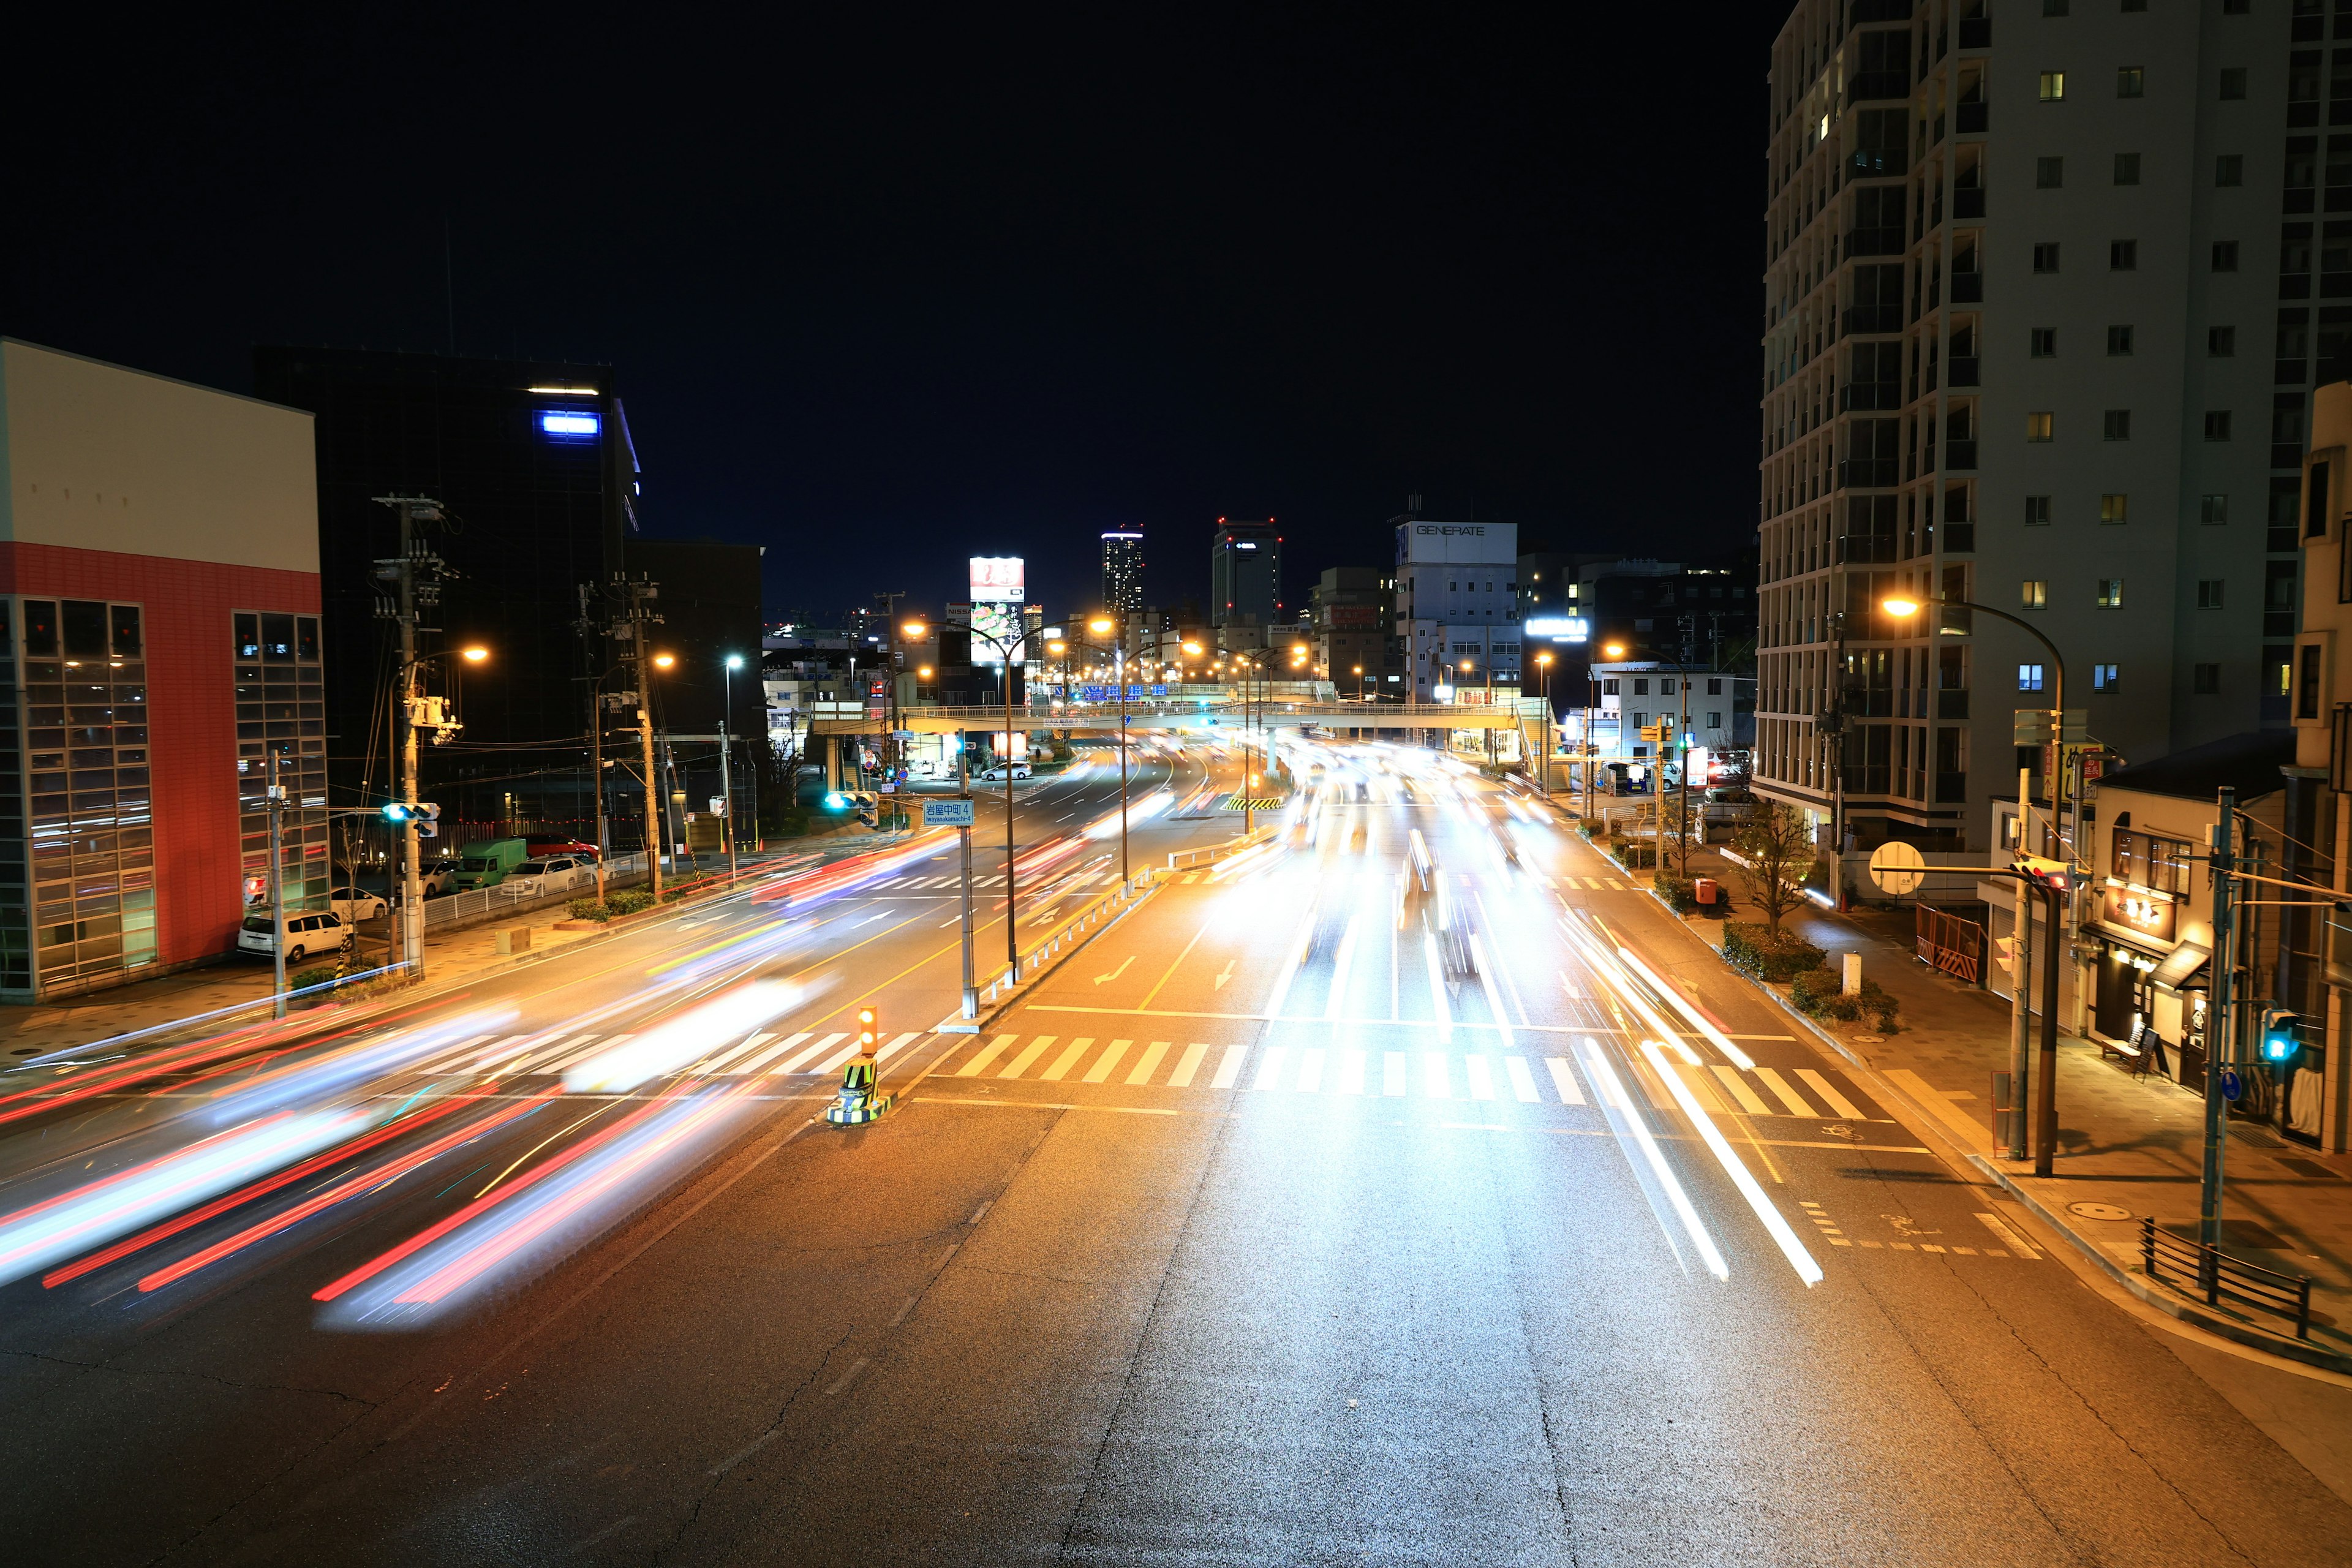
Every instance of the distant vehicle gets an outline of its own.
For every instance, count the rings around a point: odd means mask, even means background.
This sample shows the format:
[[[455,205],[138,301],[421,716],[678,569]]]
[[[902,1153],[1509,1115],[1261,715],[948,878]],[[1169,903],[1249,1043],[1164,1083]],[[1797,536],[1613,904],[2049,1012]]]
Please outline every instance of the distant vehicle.
[[[1711,804],[1739,805],[1753,805],[1757,798],[1752,791],[1742,785],[1716,785],[1707,789],[1705,799]]]
[[[530,858],[527,842],[520,837],[471,843],[464,847],[455,881],[459,889],[469,889],[498,886],[519,866]]]
[[[269,956],[283,941],[287,963],[293,964],[311,953],[349,950],[353,943],[354,931],[332,912],[289,912],[282,917],[282,938],[267,910],[247,913],[240,928],[237,942],[238,950]]]
[[[593,863],[599,857],[596,847],[568,837],[550,836],[528,836],[525,840],[530,858],[542,858],[562,855]]]
[[[384,899],[371,891],[351,887],[341,887],[331,889],[329,895],[329,909],[346,924],[355,924],[359,921],[376,918],[384,914],[388,907]]]
[[[982,782],[1004,782],[1008,776],[1007,769],[1003,763],[992,765],[977,775]],[[1015,763],[1011,764],[1010,778],[1015,781],[1033,777],[1032,770],[1026,763]]]
[[[593,869],[585,863],[570,855],[523,860],[506,874],[505,883],[519,893],[540,896],[566,892],[593,880]]]
[[[428,899],[457,891],[456,879],[460,868],[458,859],[446,858],[423,863],[420,868],[420,882],[424,897]]]

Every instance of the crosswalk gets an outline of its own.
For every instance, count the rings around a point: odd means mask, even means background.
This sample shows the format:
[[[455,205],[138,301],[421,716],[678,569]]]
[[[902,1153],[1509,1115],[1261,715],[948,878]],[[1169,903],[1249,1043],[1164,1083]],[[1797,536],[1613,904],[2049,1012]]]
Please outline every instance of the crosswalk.
[[[1135,1038],[1005,1033],[974,1044],[946,1074],[955,1079],[1223,1089],[1244,1084],[1252,1092],[1578,1105],[1601,1105],[1607,1097],[1568,1056],[1475,1051],[1404,1050],[1146,1040]],[[1810,1068],[1784,1069],[1673,1063],[1671,1068],[1694,1100],[1713,1114],[1837,1122],[1890,1121],[1844,1074]],[[1620,1093],[1640,1092],[1643,1109],[1674,1113],[1678,1100],[1650,1063],[1636,1059],[1618,1088]]]

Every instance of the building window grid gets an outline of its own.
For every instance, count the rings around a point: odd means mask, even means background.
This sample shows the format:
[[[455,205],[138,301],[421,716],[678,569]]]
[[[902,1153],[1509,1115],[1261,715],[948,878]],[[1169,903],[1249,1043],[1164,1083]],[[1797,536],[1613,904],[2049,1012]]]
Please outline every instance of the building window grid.
[[[143,606],[129,603],[16,595],[0,600],[0,663],[5,663],[10,709],[0,724],[0,802],[17,820],[1,838],[13,858],[0,864],[0,989],[68,993],[155,962],[157,946]]]
[[[241,873],[247,902],[268,896],[269,825],[266,801],[268,748],[279,747],[279,773],[290,805],[281,820],[281,893],[288,910],[323,909],[331,868],[327,812],[322,677],[317,616],[281,612],[237,611],[232,615]]]

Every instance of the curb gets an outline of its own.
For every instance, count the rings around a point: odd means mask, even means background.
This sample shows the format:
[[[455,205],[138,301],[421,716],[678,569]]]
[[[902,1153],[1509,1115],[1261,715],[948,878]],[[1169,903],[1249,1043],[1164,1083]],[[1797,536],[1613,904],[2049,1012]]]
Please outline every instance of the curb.
[[[1817,1040],[1864,1078],[1876,1097],[1909,1110],[1926,1131],[1924,1141],[1945,1147],[1967,1166],[1991,1179],[2114,1282],[2144,1303],[2170,1317],[2290,1364],[2282,1370],[2295,1371],[2305,1366],[2339,1373],[2352,1373],[2352,1356],[2271,1333],[2253,1325],[2217,1314],[2179,1298],[2124,1268],[1998,1164],[1985,1156],[1954,1144],[1937,1115],[1790,1005],[1776,991],[1727,963],[1723,967],[1763,994]]]
[[[1128,900],[1124,909],[1075,941],[1064,951],[1027,975],[1018,986],[992,1004],[987,1004],[970,1020],[954,1015],[934,1026],[933,1034],[974,1035],[983,1033],[999,1016],[1024,1002],[1033,990],[1086,948],[1150,900],[1164,883],[1154,878]]]

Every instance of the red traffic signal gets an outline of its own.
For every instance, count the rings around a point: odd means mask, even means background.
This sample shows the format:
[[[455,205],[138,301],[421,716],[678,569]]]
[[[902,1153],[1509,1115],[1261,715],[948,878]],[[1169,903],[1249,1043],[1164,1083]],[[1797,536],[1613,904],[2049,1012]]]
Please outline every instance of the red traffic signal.
[[[2071,868],[2066,861],[2034,856],[2018,856],[2013,860],[2011,868],[2024,875],[2040,885],[2062,893],[2071,889]]]

